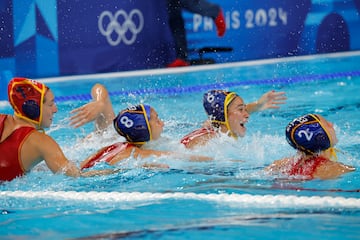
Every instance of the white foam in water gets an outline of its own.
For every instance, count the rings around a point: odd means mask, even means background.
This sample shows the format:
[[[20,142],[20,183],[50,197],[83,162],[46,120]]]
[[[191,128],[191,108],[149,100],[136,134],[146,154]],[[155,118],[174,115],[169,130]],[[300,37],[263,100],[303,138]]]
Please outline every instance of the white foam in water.
[[[10,107],[10,103],[9,102],[4,100],[5,101],[0,101],[0,107]]]
[[[323,197],[315,196],[311,197],[288,195],[261,195],[239,194],[225,194],[227,193],[213,194],[185,193],[180,192],[174,193],[162,193],[140,192],[86,192],[64,191],[2,191],[0,194],[1,197],[12,197],[28,199],[52,199],[68,201],[97,202],[125,203],[128,202],[144,202],[149,203],[154,201],[169,200],[189,200],[208,201],[215,202],[219,204],[226,204],[230,205],[239,204],[245,204],[246,206],[270,208],[277,208],[298,207],[302,208],[306,207],[327,208],[337,207],[340,208],[360,208],[360,199],[353,198],[333,197]]]
[[[159,192],[136,192],[128,191],[120,192],[56,191],[49,191],[48,185],[44,188],[40,184],[32,186],[28,189],[34,189],[38,191],[0,191],[0,197],[6,198],[35,199],[52,199],[68,201],[95,202],[145,202],[149,204],[155,201],[170,200],[186,200],[211,201],[220,204],[236,205],[243,204],[253,207],[275,208],[284,207],[305,207],[328,208],[334,207],[345,208],[360,208],[360,199],[340,197],[302,196],[288,195],[259,195],[218,193],[214,194],[206,194],[190,192],[186,193],[180,192],[163,193]],[[252,166],[261,167],[283,157],[294,154],[294,150],[289,147],[285,140],[283,135],[271,135],[267,132],[252,132],[250,128],[245,138],[234,139],[226,137],[222,137],[210,142],[208,146],[191,151],[184,148],[179,142],[181,136],[177,127],[185,125],[182,130],[197,129],[204,118],[191,123],[181,122],[174,120],[168,120],[166,124],[170,131],[164,133],[162,138],[158,141],[151,142],[145,147],[156,149],[171,150],[183,153],[200,154],[214,157],[217,160],[211,163],[211,167],[218,168],[220,172],[222,167],[227,164],[235,165],[231,160],[245,160],[238,163],[242,166]],[[114,143],[114,131],[108,131],[101,136],[91,133],[88,138],[85,130],[80,130],[76,133],[68,124],[69,118],[64,118],[49,129],[46,133],[55,135],[64,132],[64,137],[60,134],[60,143],[69,159],[79,162],[99,148]],[[340,145],[345,146],[360,142],[360,131],[353,131],[350,135],[336,126],[336,130],[339,137]],[[287,109],[293,112],[283,112],[288,123],[288,114],[292,115],[296,111],[302,110],[307,107],[307,103],[303,103],[304,98],[299,100],[298,96],[288,96],[293,102],[289,101],[289,105],[293,103],[296,107]],[[192,166],[187,162],[174,159],[160,158],[155,161],[164,161],[174,168],[185,169]],[[146,71],[139,73],[145,75],[150,74],[179,73],[187,71],[181,68],[172,70],[162,70]],[[75,76],[55,79],[43,79],[43,81],[53,82],[66,80],[83,79],[87,76]],[[315,91],[313,95],[329,98],[332,96],[331,92],[320,90]],[[214,67],[225,68],[246,66],[246,63],[240,64],[218,65]],[[243,90],[244,96],[250,90],[255,91],[253,86],[238,86],[237,88]],[[132,158],[123,162],[119,165],[134,167],[136,164]],[[109,79],[113,77],[123,77],[127,73],[105,74],[104,77]],[[159,111],[160,116],[170,111],[167,106]],[[193,68],[195,72],[204,69],[210,69],[210,66],[203,66],[199,68]],[[328,112],[328,107],[324,108],[319,107],[315,112]],[[26,178],[21,181],[14,181],[9,184],[25,184]],[[244,177],[249,177],[253,174],[259,177],[257,172],[251,171],[250,176],[248,171]],[[0,101],[0,107],[9,107],[9,103]],[[126,97],[133,100],[141,98],[131,94]],[[259,116],[250,119],[255,125]],[[242,172],[237,172],[234,178],[241,177]],[[41,181],[46,181],[47,173],[44,173],[45,177],[41,177]],[[19,187],[9,187],[13,189],[25,189],[20,185]],[[342,81],[337,85],[345,86],[346,82]],[[67,137],[66,132],[71,130],[72,134]],[[101,75],[95,75],[89,78],[99,78]],[[65,182],[64,187],[73,186]],[[270,123],[265,121],[260,123],[265,125]],[[262,63],[274,63],[270,60]],[[159,105],[164,105],[161,98]],[[124,107],[123,101],[118,106]],[[220,75],[219,83],[223,80]],[[122,141],[118,137],[115,141]],[[62,186],[55,188],[62,190]],[[45,168],[43,165],[36,168]],[[60,177],[54,175],[54,179]],[[205,117],[203,111],[201,116]],[[52,190],[54,185],[50,184]],[[155,99],[151,99],[156,104]],[[69,142],[67,138],[72,138]],[[278,126],[269,126],[274,128]],[[138,74],[134,72],[130,74]]]

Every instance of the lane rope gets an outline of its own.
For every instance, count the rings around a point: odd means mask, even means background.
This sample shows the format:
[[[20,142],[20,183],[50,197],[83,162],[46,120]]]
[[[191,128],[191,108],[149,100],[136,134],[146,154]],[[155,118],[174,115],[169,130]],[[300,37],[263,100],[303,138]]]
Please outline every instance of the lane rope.
[[[92,191],[88,192],[64,191],[0,191],[0,198],[9,198],[7,197],[30,199],[43,199],[70,200],[86,202],[104,202],[119,203],[148,202],[166,200],[189,200],[210,201],[219,203],[236,204],[243,204],[252,206],[269,208],[274,207],[305,207],[328,208],[338,207],[339,208],[360,208],[360,199],[356,198],[335,197],[327,196],[306,196],[284,195],[261,195],[239,194],[234,193],[230,194],[224,193],[219,194],[185,193],[180,192],[168,193],[134,192],[96,192]]]
[[[238,81],[232,82],[222,83],[218,83],[199,85],[186,86],[180,87],[157,88],[151,89],[152,88],[132,90],[114,91],[109,91],[109,96],[124,96],[133,95],[154,94],[170,95],[201,92],[211,89],[218,88],[226,88],[242,86],[253,85],[283,84],[305,83],[306,82],[321,81],[342,78],[356,77],[360,77],[360,71],[351,71],[347,72],[343,72],[322,74],[317,74],[298,76],[277,78],[273,79],[249,80]],[[74,101],[78,100],[87,101],[92,99],[91,94],[77,94],[79,95],[65,96],[60,96],[56,97],[56,102],[70,101]]]

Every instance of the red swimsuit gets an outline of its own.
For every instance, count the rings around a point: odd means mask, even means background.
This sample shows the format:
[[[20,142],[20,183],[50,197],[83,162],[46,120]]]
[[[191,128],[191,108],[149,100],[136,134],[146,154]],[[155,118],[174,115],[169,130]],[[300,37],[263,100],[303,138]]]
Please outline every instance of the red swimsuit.
[[[9,136],[0,143],[0,180],[5,181],[9,181],[19,176],[24,175],[26,171],[24,169],[21,162],[21,158],[20,154],[22,145],[26,139],[35,128],[31,127],[20,127],[12,132]],[[4,125],[6,119],[8,115],[0,114],[0,139],[3,133]]]
[[[205,128],[201,128],[196,130],[195,130],[182,138],[180,142],[186,146],[186,148],[189,143],[189,142],[198,137],[208,134],[215,134],[215,131],[213,129]]]
[[[299,175],[311,178],[312,179],[315,172],[318,167],[323,164],[332,160],[330,160],[321,156],[315,156],[305,161],[301,161],[301,160],[294,162],[291,166],[286,172],[289,175]]]
[[[84,166],[82,166],[81,170],[92,167],[93,166],[97,163],[100,162],[109,162],[119,153],[127,149],[127,148],[135,146],[134,144],[121,142],[120,143],[116,143],[109,146],[105,147],[89,159]]]

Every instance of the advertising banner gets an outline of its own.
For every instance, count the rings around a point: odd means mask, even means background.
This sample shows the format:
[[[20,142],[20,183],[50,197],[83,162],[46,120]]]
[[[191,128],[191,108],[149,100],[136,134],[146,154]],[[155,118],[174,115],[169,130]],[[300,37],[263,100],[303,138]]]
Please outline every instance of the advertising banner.
[[[124,71],[143,69],[164,68],[175,59],[174,39],[170,31],[167,0],[110,0],[106,1],[98,0],[87,1],[83,0],[1,0],[0,5],[0,83],[6,83],[10,76],[24,76],[32,78]],[[186,38],[189,60],[191,64],[221,63],[332,52],[360,50],[360,0],[279,0],[265,1],[257,0],[249,1],[233,0],[229,1],[217,0],[207,0],[212,3],[221,6],[227,26],[224,37],[218,37],[214,19],[183,9],[181,16],[185,19]],[[198,61],[205,58],[210,61]]]
[[[172,41],[172,37],[169,32],[167,22],[166,0],[150,0],[144,1],[140,0],[104,1],[98,0],[92,1],[89,5],[89,1],[58,1],[57,7],[58,11],[59,47],[60,72],[62,75],[121,71],[164,67],[172,57],[172,52],[171,47]]]
[[[215,55],[210,51],[201,57],[211,58],[216,62],[227,62],[258,59],[283,57],[321,53],[356,50],[360,50],[360,0],[342,0],[322,1],[300,0],[286,1],[282,0],[264,1],[259,0],[249,1],[234,0],[230,1],[212,0],[211,2],[219,5],[223,10],[227,28],[224,37],[220,38],[216,36],[216,27],[212,19],[196,13],[184,11],[184,16],[186,23],[189,57],[194,59],[199,58],[199,53],[201,49],[215,50]],[[227,50],[222,53],[221,48]]]

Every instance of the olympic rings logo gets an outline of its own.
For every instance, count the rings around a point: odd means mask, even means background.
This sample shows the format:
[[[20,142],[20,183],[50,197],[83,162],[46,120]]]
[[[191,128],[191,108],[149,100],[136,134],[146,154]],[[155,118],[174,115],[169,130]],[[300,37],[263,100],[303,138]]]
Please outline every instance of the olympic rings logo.
[[[136,39],[138,33],[140,33],[143,28],[144,24],[144,19],[142,14],[140,10],[136,9],[132,10],[129,15],[122,9],[117,11],[114,16],[110,11],[105,11],[101,13],[98,22],[98,27],[101,34],[106,37],[108,43],[112,46],[116,46],[123,41],[126,45],[130,45],[134,43]],[[127,33],[130,32],[130,34]]]

